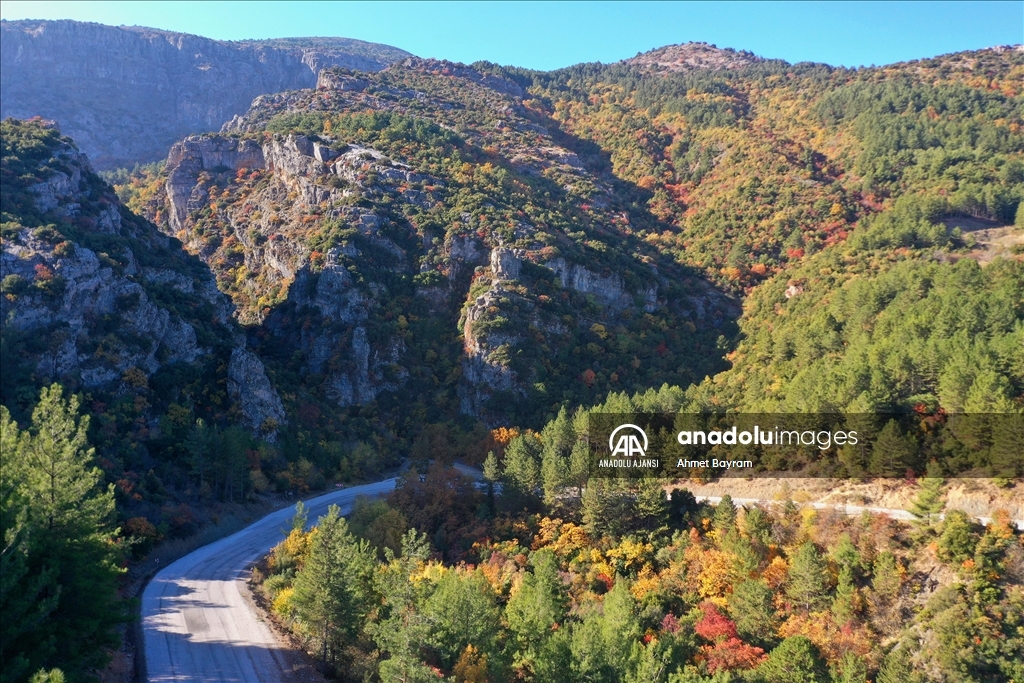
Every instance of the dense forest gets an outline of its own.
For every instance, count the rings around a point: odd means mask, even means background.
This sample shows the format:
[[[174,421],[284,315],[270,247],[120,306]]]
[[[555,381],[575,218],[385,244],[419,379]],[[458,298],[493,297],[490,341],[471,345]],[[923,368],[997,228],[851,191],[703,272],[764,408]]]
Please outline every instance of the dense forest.
[[[985,527],[943,504],[944,481],[967,471],[1018,491],[1024,453],[1018,432],[985,437],[970,457],[925,433],[951,415],[1024,413],[1024,52],[987,50],[864,70],[746,59],[736,68],[660,70],[641,61],[582,65],[552,72],[412,59],[373,74],[327,69],[317,89],[265,95],[221,132],[183,140],[164,163],[96,175],[71,141],[45,121],[3,121],[2,414],[2,680],[95,680],[129,615],[122,570],[164,541],[189,537],[231,506],[376,478],[406,462],[411,465],[388,500],[361,502],[346,521],[334,511],[309,530],[300,507],[290,537],[261,564],[255,581],[278,620],[301,636],[326,670],[346,680],[568,681],[1024,681],[1024,539],[1003,515]],[[901,524],[878,515],[850,518],[784,500],[773,506],[698,505],[682,481],[589,479],[588,416],[595,413],[726,412],[890,414],[906,418],[877,448],[907,453],[894,473],[914,490],[916,524]],[[839,454],[846,475],[870,471],[875,453]],[[484,469],[478,485],[443,466],[458,460]]]

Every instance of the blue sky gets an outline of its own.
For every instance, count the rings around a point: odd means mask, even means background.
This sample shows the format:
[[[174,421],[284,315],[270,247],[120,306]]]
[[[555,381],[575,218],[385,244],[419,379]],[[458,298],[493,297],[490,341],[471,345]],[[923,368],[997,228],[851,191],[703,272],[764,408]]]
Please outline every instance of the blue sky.
[[[701,3],[591,2],[470,3],[262,2],[4,2],[0,3],[2,18],[72,19],[110,24],[141,25],[229,40],[294,36],[341,36],[389,44],[422,56],[469,63],[480,59],[540,69],[551,69],[587,61],[613,62],[665,44],[700,41],[751,51],[765,57],[853,66],[882,64],[995,45],[1024,42],[1024,2],[886,2],[772,3],[748,2]]]

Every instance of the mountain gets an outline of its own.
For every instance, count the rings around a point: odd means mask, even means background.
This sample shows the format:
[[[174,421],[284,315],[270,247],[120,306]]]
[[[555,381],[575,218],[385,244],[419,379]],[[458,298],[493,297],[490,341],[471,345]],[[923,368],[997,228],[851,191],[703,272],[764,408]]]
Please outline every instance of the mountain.
[[[39,116],[57,121],[64,133],[72,137],[98,169],[110,169],[163,159],[172,142],[192,133],[217,129],[235,115],[245,112],[254,96],[314,86],[318,72],[326,66],[343,66],[372,72],[409,54],[393,47],[343,38],[303,38],[230,42],[141,27],[115,27],[77,21],[3,21],[0,66],[0,116],[24,118]]]
[[[395,545],[408,525],[428,536],[407,535],[397,567],[408,578],[429,552],[473,565],[504,594],[530,565],[573,593],[567,629],[529,628],[561,639],[518,671],[562,681],[564,671],[588,671],[592,638],[610,612],[638,615],[631,595],[652,609],[615,642],[627,646],[599,671],[647,680],[669,670],[700,678],[714,656],[724,670],[755,666],[770,678],[800,651],[804,678],[826,680],[826,664],[850,679],[906,677],[911,667],[999,678],[1013,675],[1017,639],[980,629],[970,648],[919,646],[927,642],[954,643],[969,604],[984,605],[984,623],[1007,623],[1022,565],[1011,527],[1000,514],[984,533],[950,512],[951,526],[926,528],[941,504],[941,476],[1022,472],[1020,430],[966,431],[973,456],[931,437],[950,412],[1020,413],[1024,396],[1024,52],[1017,48],[984,49],[865,70],[787,63],[700,44],[671,46],[616,64],[584,64],[552,72],[401,57],[378,71],[328,65],[301,87],[260,93],[244,107],[170,143],[164,163],[138,167],[108,187],[73,142],[44,119],[3,122],[2,403],[17,423],[5,440],[29,453],[46,424],[84,409],[77,454],[110,484],[127,552],[142,556],[157,539],[188,536],[222,504],[372,477],[407,459],[425,471],[428,461],[483,461],[495,495],[486,495],[443,468],[404,476],[392,501],[354,511],[352,529]],[[900,413],[878,431],[884,447],[834,448],[818,459],[829,473],[922,473],[921,526],[911,534],[879,518],[757,513],[723,504],[716,513],[681,494],[668,505],[660,482],[587,481],[588,414],[677,410]],[[403,655],[390,640],[373,651],[445,672],[503,665],[497,649],[478,656],[459,642],[443,656],[415,647]],[[304,535],[297,531],[272,559],[277,609],[291,612],[289,584]],[[943,581],[970,581],[962,606],[940,588],[922,612],[916,595],[940,561]],[[322,49],[311,42],[216,46],[232,56],[258,51],[280,65],[292,49]],[[61,653],[32,637],[24,647],[32,667],[62,664]],[[13,500],[27,510],[40,502],[41,474],[25,474]],[[53,93],[101,119],[102,104],[81,94],[89,82]],[[750,592],[738,602],[723,562],[732,564]],[[827,563],[850,561],[832,599]],[[140,129],[124,125],[103,142],[128,144]],[[755,630],[728,625],[719,607],[738,621],[760,612]],[[668,653],[660,644],[692,631],[701,636]],[[211,78],[229,78],[232,63],[209,61]],[[163,33],[142,41],[181,57]],[[131,29],[92,28],[98,34],[141,40]],[[72,615],[82,591],[58,593]],[[855,545],[872,558],[871,571],[850,552]],[[436,642],[417,631],[401,643]],[[30,565],[12,564],[29,587]],[[555,567],[544,545],[562,548]],[[505,624],[487,607],[496,634]],[[808,593],[794,584],[817,576]],[[810,627],[828,612],[826,630]],[[543,553],[525,564],[528,546]],[[453,601],[428,600],[431,611]]]
[[[294,378],[285,393],[326,410],[372,403],[417,406],[428,414],[473,416],[493,425],[536,418],[566,400],[581,401],[614,387],[639,388],[661,381],[689,383],[715,370],[716,342],[739,311],[736,302],[697,273],[672,262],[622,228],[631,224],[656,228],[658,220],[619,197],[611,179],[595,173],[523,103],[523,90],[514,82],[460,65],[409,58],[375,75],[325,70],[317,88],[257,98],[251,110],[220,133],[191,137],[173,147],[149,202],[137,206],[209,264],[238,308],[239,319],[265,338],[264,349],[282,363],[278,376]]]

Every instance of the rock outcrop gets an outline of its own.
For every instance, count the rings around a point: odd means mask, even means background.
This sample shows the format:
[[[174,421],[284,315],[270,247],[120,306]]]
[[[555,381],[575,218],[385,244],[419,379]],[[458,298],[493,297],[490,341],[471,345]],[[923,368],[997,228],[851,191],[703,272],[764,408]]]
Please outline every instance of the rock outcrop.
[[[671,73],[698,70],[727,70],[736,69],[766,60],[750,52],[719,48],[714,45],[702,42],[691,42],[683,44],[666,46],[643,53],[624,61],[629,65],[658,73]]]
[[[210,372],[227,363],[227,351],[234,347],[227,378],[231,397],[254,430],[261,428],[269,417],[276,425],[286,421],[280,399],[268,381],[260,359],[245,349],[244,337],[232,321],[232,304],[217,288],[209,270],[151,224],[127,211],[107,185],[95,175],[85,155],[54,131],[41,139],[51,154],[34,168],[35,182],[12,179],[10,211],[27,210],[26,199],[37,214],[10,215],[26,224],[6,222],[0,261],[4,292],[0,304],[7,353],[15,355],[21,367],[30,367],[36,383],[59,381],[73,389],[97,390],[108,394],[139,390],[159,372],[190,365],[199,373]],[[5,133],[17,137],[42,127],[40,123],[6,124]]]
[[[232,352],[228,366],[227,385],[229,396],[238,405],[247,424],[253,429],[272,438],[276,433],[277,427],[285,422],[285,412],[280,398],[267,377],[264,365],[255,354],[243,347],[236,347]]]
[[[71,21],[3,21],[0,61],[0,117],[28,118],[36,115],[56,120],[101,170],[163,159],[172,143],[192,133],[217,130],[234,116],[245,112],[253,99],[260,94],[315,87],[319,71],[334,66],[374,72],[409,54],[388,46],[341,38],[294,39],[234,42],[216,41],[197,36],[138,27],[117,27]]]

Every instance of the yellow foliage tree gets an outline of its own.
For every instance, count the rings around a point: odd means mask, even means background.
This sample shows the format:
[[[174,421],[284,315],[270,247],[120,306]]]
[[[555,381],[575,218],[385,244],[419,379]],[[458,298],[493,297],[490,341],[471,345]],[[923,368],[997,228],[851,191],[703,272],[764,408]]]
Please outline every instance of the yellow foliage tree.
[[[471,643],[463,651],[453,669],[454,676],[456,683],[486,683],[490,680],[487,675],[487,656],[479,652]]]

